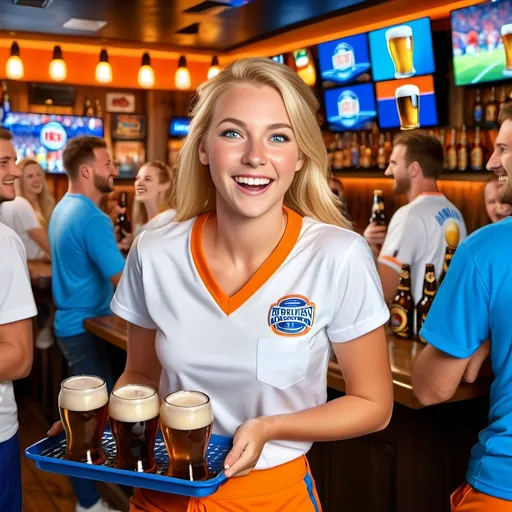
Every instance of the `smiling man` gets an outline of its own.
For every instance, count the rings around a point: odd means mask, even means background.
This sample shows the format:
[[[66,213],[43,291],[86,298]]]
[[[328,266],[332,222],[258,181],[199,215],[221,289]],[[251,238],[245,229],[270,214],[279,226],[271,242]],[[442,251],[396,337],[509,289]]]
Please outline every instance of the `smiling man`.
[[[0,222],[0,511],[5,512],[22,512],[21,494],[21,468],[18,435],[17,410],[13,390],[12,381],[27,376],[31,370],[33,347],[31,318],[35,316],[37,312],[32,293],[27,266],[25,249],[20,238],[11,228]],[[22,175],[16,166],[16,154],[11,140],[13,134],[0,128],[0,206],[12,201],[15,196],[14,181]]]
[[[512,511],[512,380],[512,257],[512,217],[478,230],[461,244],[455,254],[446,277],[436,296],[420,334],[428,343],[414,364],[412,378],[414,392],[423,404],[428,405],[445,401],[452,397],[466,372],[475,374],[489,350],[489,338],[492,369],[495,377],[491,390],[490,399],[489,425],[480,433],[478,443],[473,447],[465,482],[452,496],[452,512],[497,512]],[[512,205],[512,102],[502,108],[500,130],[495,143],[494,151],[486,167],[503,182],[500,201]]]
[[[117,246],[112,221],[98,206],[103,194],[114,190],[114,180],[118,173],[111,159],[104,140],[94,137],[81,137],[70,140],[63,153],[63,163],[69,178],[69,188],[67,193],[54,209],[49,226],[49,233],[52,261],[52,289],[56,310],[54,327],[58,342],[73,374],[92,374],[102,377],[111,391],[113,379],[110,362],[105,342],[86,331],[83,324],[86,318],[112,314],[109,305],[124,266],[124,259]],[[92,480],[71,479],[78,498],[77,511],[103,512],[109,510],[102,500]]]

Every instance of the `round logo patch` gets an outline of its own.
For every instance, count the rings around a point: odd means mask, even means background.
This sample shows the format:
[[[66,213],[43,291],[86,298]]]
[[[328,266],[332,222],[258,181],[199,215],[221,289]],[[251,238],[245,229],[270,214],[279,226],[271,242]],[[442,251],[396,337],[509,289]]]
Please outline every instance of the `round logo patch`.
[[[276,303],[271,305],[269,310],[268,321],[269,325],[274,333],[285,336],[297,336],[305,334],[310,331],[313,325],[315,317],[315,304],[309,301],[307,298],[300,295],[291,295],[282,298]]]
[[[57,151],[63,149],[66,144],[67,140],[67,134],[63,127],[60,123],[56,122],[51,122],[44,125],[40,133],[40,141],[43,146],[47,149],[51,151]]]

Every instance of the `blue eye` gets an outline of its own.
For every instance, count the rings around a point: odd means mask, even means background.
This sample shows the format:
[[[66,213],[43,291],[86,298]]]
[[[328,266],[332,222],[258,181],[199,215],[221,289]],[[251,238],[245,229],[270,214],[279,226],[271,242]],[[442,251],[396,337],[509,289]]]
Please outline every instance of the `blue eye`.
[[[288,142],[290,140],[288,136],[281,134],[276,134],[271,136],[271,141],[274,142],[280,143],[284,142]]]
[[[240,134],[234,130],[227,130],[222,133],[223,138],[224,137],[233,139],[235,138],[239,138],[240,136]]]

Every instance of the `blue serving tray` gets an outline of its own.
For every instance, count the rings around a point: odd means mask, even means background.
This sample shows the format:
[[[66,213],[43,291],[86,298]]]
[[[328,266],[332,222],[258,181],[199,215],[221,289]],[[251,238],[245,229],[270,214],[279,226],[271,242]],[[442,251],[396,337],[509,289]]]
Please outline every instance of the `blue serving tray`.
[[[116,449],[115,442],[108,425],[102,437],[102,443],[106,459],[102,465],[96,465],[79,462],[64,460],[66,442],[64,433],[44,439],[27,448],[25,452],[26,456],[36,462],[36,466],[41,470],[76,477],[146,489],[200,498],[208,496],[216,492],[221,485],[227,481],[224,472],[224,460],[232,446],[232,438],[212,434],[207,451],[207,461],[212,478],[202,481],[191,481],[165,476],[168,466],[168,454],[160,432],[158,431],[155,446],[154,456],[158,466],[156,474],[115,469]]]

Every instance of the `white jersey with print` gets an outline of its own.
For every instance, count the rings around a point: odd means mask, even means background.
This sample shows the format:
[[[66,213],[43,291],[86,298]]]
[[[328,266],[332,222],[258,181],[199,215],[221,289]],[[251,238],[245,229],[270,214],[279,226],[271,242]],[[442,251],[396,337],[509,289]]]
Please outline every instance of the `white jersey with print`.
[[[6,201],[0,204],[0,221],[15,231],[21,239],[26,249],[27,259],[40,259],[44,257],[45,253],[26,232],[32,229],[41,228],[41,225],[34,210],[28,201],[22,197],[17,197],[11,201]]]
[[[1,223],[0,225],[0,326],[33,317],[37,314],[28,272],[25,249],[18,235],[10,228]],[[12,383],[0,381],[0,443],[7,441],[16,433],[18,427],[17,412]]]
[[[387,235],[379,256],[379,261],[393,268],[400,274],[402,264],[409,264],[411,268],[411,280],[414,303],[418,303],[422,296],[425,271],[425,265],[429,263],[434,264],[436,277],[438,280],[442,272],[445,253],[447,246],[455,247],[467,237],[466,227],[461,212],[441,193],[424,193],[408,204],[400,208],[393,216],[389,224]]]
[[[234,296],[228,297],[216,282],[207,264],[202,246],[203,228],[210,214],[142,233],[132,246],[121,280],[111,304],[113,312],[140,327],[157,329],[156,350],[163,368],[159,392],[161,396],[176,390],[200,390],[209,395],[214,406],[214,433],[232,436],[243,421],[261,416],[291,413],[320,405],[326,401],[327,369],[332,343],[341,343],[355,339],[385,324],[389,317],[372,253],[364,239],[353,232],[302,217],[287,209],[288,221],[284,236],[274,251],[248,282]],[[260,469],[276,466],[294,459],[308,451],[312,443],[276,440],[266,444],[256,467]]]
[[[176,211],[172,209],[168,209],[160,213],[150,220],[144,224],[139,224],[135,225],[134,236],[137,236],[144,231],[148,229],[154,229],[162,227],[172,222],[176,215]]]

